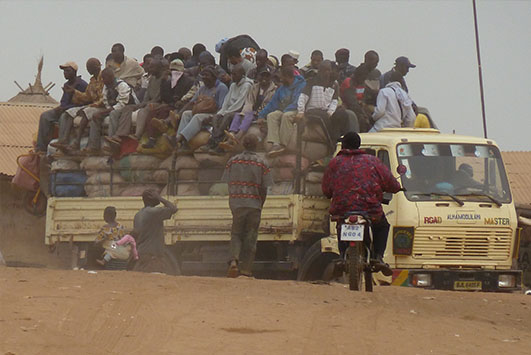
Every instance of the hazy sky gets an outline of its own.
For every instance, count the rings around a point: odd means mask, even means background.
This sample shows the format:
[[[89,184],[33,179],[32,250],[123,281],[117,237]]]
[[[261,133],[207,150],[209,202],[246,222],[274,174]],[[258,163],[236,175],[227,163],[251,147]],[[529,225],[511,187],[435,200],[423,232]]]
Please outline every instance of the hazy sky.
[[[141,59],[154,45],[160,45],[167,51],[174,51],[183,46],[192,47],[195,42],[203,42],[212,53],[219,39],[245,33],[251,35],[260,45],[279,57],[290,49],[301,52],[300,65],[306,64],[313,49],[321,49],[327,58],[332,58],[336,49],[343,47],[351,49],[351,64],[358,65],[367,50],[374,49],[381,55],[379,69],[384,72],[391,68],[396,57],[406,55],[416,66],[406,77],[411,96],[419,106],[427,106],[442,132],[483,136],[471,0],[447,1],[290,1],[286,0],[208,1],[21,1],[0,0],[0,32],[3,38],[0,68],[0,101],[4,101],[17,94],[16,79],[25,89],[29,82],[33,83],[39,57],[44,53],[43,83],[56,82],[52,95],[59,100],[64,79],[57,65],[70,60],[76,61],[80,68],[79,73],[88,81],[85,63],[89,57],[97,57],[103,61],[113,43],[122,42],[126,48],[126,55]],[[531,76],[528,66],[531,55],[531,1],[492,1],[478,0],[478,12],[489,138],[496,140],[503,150],[531,150],[529,135],[530,120]]]

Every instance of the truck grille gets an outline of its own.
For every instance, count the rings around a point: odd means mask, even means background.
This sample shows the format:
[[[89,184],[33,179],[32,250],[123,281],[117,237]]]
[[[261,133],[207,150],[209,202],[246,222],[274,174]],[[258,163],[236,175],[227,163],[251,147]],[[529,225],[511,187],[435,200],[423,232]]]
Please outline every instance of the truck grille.
[[[505,260],[509,258],[511,254],[511,244],[512,230],[509,228],[496,228],[468,227],[464,228],[452,227],[436,228],[438,227],[420,227],[415,230],[413,250],[413,257],[419,259],[434,259],[457,260],[473,259],[474,260]]]

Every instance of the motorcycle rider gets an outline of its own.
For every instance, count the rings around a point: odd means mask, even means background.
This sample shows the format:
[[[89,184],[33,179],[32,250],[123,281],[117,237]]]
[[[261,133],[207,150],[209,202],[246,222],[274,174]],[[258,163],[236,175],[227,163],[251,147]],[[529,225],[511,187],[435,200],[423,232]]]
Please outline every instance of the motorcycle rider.
[[[322,189],[325,196],[332,199],[330,210],[331,216],[343,216],[352,211],[365,211],[371,219],[372,224],[374,249],[376,262],[388,273],[390,272],[389,266],[383,261],[390,226],[386,218],[381,205],[384,192],[396,193],[402,188],[389,169],[378,158],[359,149],[361,142],[360,136],[354,132],[348,132],[339,140],[342,144],[342,149],[330,162],[325,171],[322,183]],[[348,246],[348,242],[337,241],[342,258]],[[341,234],[339,222],[337,228],[338,239]],[[338,265],[340,268],[345,265]]]

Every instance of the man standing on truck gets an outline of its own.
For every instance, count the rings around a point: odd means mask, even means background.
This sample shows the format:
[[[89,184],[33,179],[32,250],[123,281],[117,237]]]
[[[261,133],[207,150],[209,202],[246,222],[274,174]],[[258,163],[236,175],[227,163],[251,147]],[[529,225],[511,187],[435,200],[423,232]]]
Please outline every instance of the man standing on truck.
[[[231,256],[227,277],[235,277],[239,275],[252,276],[252,271],[261,216],[261,211],[267,195],[267,187],[273,184],[271,174],[266,162],[255,153],[258,139],[254,134],[247,134],[243,139],[244,152],[235,156],[228,161],[223,178],[229,184],[229,204],[233,217],[230,248]]]
[[[156,190],[148,189],[143,192],[142,197],[145,206],[134,216],[134,230],[138,233],[136,242],[139,258],[135,266],[135,270],[150,271],[164,271],[157,266],[163,264],[163,258],[165,249],[164,242],[164,232],[163,221],[171,218],[171,216],[177,212],[177,208],[174,204],[160,196]],[[162,202],[163,207],[156,207]]]
[[[383,258],[386,247],[388,234],[390,226],[386,218],[381,205],[384,192],[396,193],[402,188],[390,171],[378,158],[359,149],[361,142],[360,136],[354,132],[349,132],[341,138],[342,148],[335,158],[331,160],[325,171],[322,183],[322,190],[326,197],[332,199],[330,210],[330,214],[334,216],[343,216],[352,211],[366,211],[371,219],[374,239],[374,247],[377,261],[383,266],[389,266],[383,262]],[[343,255],[349,243],[338,241],[340,253]],[[338,227],[338,239],[341,234]]]

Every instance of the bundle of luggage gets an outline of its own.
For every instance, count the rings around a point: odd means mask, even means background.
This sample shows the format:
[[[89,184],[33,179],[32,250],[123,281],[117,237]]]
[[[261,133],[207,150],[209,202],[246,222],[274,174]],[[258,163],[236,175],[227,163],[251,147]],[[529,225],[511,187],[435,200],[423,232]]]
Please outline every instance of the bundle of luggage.
[[[201,195],[224,196],[228,195],[228,187],[222,180],[225,165],[231,156],[243,150],[241,146],[234,147],[234,151],[223,153],[216,153],[199,149],[209,141],[210,133],[204,130],[190,141],[190,152],[171,154],[173,150],[165,143],[164,137],[160,137],[153,149],[141,149],[142,140],[134,146],[108,156],[91,156],[61,155],[50,147],[48,152],[52,158],[50,182],[52,195],[60,197],[79,197],[140,196],[146,188],[153,188],[164,194],[175,194],[181,196],[195,196]],[[317,124],[307,124],[302,132],[300,176],[297,171],[297,143],[296,131],[285,151],[273,158],[268,158],[266,152],[265,133],[256,123],[247,131],[258,136],[260,143],[257,151],[269,164],[275,184],[269,189],[269,194],[280,195],[294,193],[295,179],[299,176],[301,180],[301,193],[314,196],[322,196],[321,183],[324,168],[332,154],[333,150],[322,127]]]

